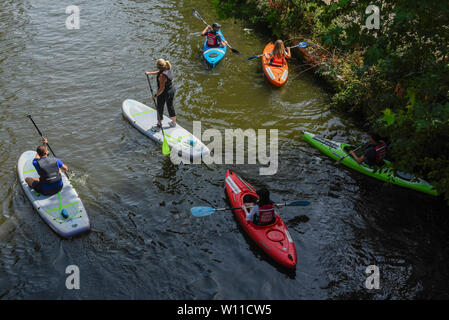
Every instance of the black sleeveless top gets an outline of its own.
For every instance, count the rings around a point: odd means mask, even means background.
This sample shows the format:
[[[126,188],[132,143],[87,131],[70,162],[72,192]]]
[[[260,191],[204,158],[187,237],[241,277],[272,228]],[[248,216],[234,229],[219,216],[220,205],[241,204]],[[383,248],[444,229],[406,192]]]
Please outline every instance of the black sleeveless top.
[[[161,74],[165,75],[165,76],[167,79],[165,83],[165,88],[163,93],[165,93],[172,89],[173,85],[173,79],[174,75],[172,69],[168,69],[170,70],[159,71],[157,75],[157,80],[158,90],[160,87],[160,83],[159,78]]]

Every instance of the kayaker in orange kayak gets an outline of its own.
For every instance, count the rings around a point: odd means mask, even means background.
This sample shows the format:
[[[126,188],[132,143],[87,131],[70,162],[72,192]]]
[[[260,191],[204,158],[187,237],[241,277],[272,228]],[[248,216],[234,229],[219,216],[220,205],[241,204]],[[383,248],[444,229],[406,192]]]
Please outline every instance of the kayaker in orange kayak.
[[[274,222],[276,217],[276,212],[274,204],[271,200],[269,192],[267,189],[260,189],[256,191],[259,198],[258,202],[253,206],[251,210],[246,216],[246,221],[251,221],[258,225],[268,225]]]
[[[286,63],[285,59],[289,59],[291,58],[291,54],[290,47],[285,48],[284,44],[282,40],[276,40],[274,48],[272,52],[265,53],[265,57],[268,61],[269,59],[269,65],[277,67],[281,67]]]

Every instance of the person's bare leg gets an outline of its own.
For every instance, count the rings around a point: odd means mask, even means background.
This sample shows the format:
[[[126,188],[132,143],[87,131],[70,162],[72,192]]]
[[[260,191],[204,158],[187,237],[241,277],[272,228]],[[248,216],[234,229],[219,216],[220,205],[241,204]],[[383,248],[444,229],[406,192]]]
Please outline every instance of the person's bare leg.
[[[30,186],[28,187],[32,187],[33,182],[38,181],[39,183],[39,179],[38,178],[28,177],[26,178],[25,179],[26,183]]]

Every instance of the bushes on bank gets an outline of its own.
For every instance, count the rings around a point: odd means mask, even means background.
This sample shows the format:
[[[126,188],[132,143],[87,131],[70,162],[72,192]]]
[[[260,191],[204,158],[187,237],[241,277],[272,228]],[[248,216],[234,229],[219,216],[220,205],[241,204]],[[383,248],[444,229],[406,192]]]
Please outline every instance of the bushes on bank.
[[[371,129],[375,129],[391,141],[391,153],[398,169],[414,173],[429,179],[449,201],[449,7],[446,1],[394,0],[375,1],[371,0],[339,0],[328,5],[321,1],[302,0],[214,0],[220,14],[242,18],[257,26],[267,26],[277,38],[285,38],[297,34],[305,35],[321,44],[326,50],[338,53],[338,58],[324,61],[320,72],[333,76],[339,75],[341,79],[333,97],[333,106],[350,113],[360,115],[369,120]],[[369,5],[376,5],[380,10],[380,29],[369,29],[365,26],[369,15],[364,12]]]

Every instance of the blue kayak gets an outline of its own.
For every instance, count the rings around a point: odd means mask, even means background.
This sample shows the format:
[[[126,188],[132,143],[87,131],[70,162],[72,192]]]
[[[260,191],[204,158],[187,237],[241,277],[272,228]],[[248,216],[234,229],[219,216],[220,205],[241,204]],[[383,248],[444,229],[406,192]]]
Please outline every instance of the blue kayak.
[[[207,36],[204,43],[203,51],[203,55],[208,64],[209,64],[211,68],[214,68],[219,61],[225,56],[227,50],[227,46],[221,47],[209,47],[207,44]],[[219,29],[218,33],[225,42],[225,39],[221,31]]]

